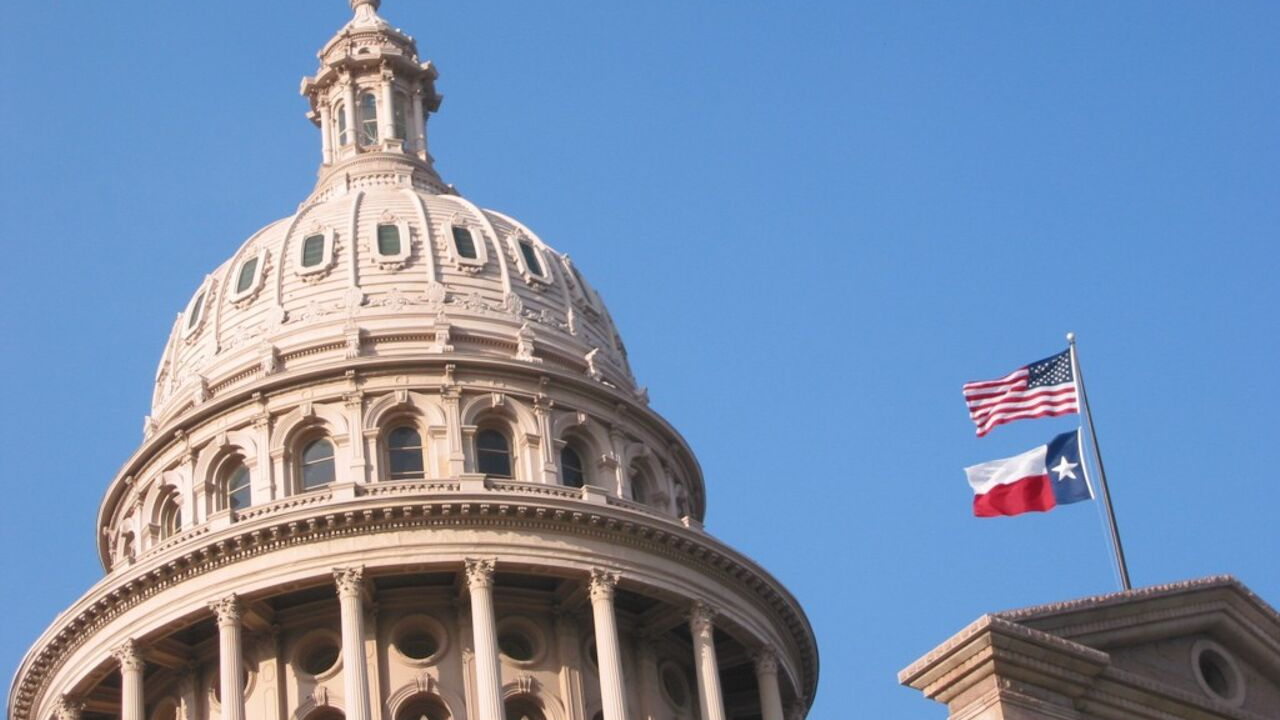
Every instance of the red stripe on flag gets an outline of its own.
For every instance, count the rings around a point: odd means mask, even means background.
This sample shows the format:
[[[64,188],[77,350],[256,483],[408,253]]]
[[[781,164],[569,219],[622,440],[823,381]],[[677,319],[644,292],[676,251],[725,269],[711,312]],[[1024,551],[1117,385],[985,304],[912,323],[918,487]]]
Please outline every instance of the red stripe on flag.
[[[962,389],[967,392],[971,390],[1010,384],[1024,378],[1028,377],[1029,373],[1026,368],[1022,368],[1000,379],[985,381],[974,381],[963,384]]]
[[[999,485],[982,495],[976,495],[974,499],[974,515],[980,517],[1013,516],[1028,512],[1045,512],[1055,508],[1056,502],[1049,476],[1045,474],[1023,478],[1012,483]]]
[[[1074,385],[1048,387],[1027,392],[1019,392],[1015,394],[1008,394],[977,404],[970,404],[970,414],[976,418],[984,415],[986,411],[1006,404],[1013,405],[1043,398],[1051,399],[1060,396],[1073,398],[1076,392]]]
[[[996,427],[1016,420],[1058,416],[1077,413],[1079,408],[1074,397],[1065,405],[1055,405],[1049,404],[1035,407],[1044,409],[1037,409],[1033,412],[1024,412],[995,415],[979,427],[976,434],[980,437],[984,436]],[[1033,409],[1028,407],[1028,411]]]

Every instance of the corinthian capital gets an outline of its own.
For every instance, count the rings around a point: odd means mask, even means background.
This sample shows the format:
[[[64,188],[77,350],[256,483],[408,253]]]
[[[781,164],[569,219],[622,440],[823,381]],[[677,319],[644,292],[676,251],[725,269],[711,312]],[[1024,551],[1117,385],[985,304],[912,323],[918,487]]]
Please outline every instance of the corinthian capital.
[[[778,660],[776,650],[771,646],[767,645],[762,647],[752,654],[752,658],[754,662],[756,674],[761,675],[776,674],[778,670]]]
[[[465,564],[468,586],[473,589],[482,588],[492,588],[495,569],[496,560],[492,558],[467,558]]]
[[[145,663],[138,645],[134,639],[129,639],[112,651],[112,655],[120,665],[122,671],[136,671],[140,672],[145,668]]]
[[[363,592],[365,584],[364,579],[364,570],[363,566],[347,568],[334,568],[333,575],[339,597],[360,597]]]
[[[618,573],[597,568],[592,569],[589,588],[592,601],[603,600],[612,601],[616,586],[620,578]]]
[[[215,614],[218,626],[239,625],[242,619],[244,611],[244,605],[239,596],[233,593],[225,598],[209,603],[209,607]]]
[[[55,715],[58,720],[80,720],[85,706],[83,702],[68,695],[64,694],[59,697],[55,706]]]
[[[704,639],[712,639],[714,630],[714,620],[716,613],[712,608],[702,601],[696,601],[692,606],[688,616],[691,630],[695,637],[700,637]]]

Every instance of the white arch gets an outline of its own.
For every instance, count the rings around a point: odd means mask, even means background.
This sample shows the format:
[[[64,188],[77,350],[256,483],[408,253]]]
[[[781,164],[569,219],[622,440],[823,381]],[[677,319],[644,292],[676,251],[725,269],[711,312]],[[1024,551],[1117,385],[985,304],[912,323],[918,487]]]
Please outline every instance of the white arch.
[[[424,672],[412,681],[402,685],[389,695],[385,704],[387,720],[395,720],[399,713],[408,703],[421,696],[431,696],[441,702],[449,714],[450,720],[465,720],[464,715],[459,713],[465,706],[464,701],[454,692],[443,687],[436,678]]]
[[[382,430],[389,416],[406,412],[421,417],[427,426],[443,426],[447,424],[444,409],[428,395],[418,392],[401,390],[380,396],[371,402],[364,413],[363,430],[366,432]]]
[[[281,418],[271,433],[270,448],[272,456],[277,456],[286,451],[301,433],[316,427],[324,428],[336,446],[345,446],[349,439],[349,424],[343,412],[332,404],[314,404],[308,403],[294,409]]]

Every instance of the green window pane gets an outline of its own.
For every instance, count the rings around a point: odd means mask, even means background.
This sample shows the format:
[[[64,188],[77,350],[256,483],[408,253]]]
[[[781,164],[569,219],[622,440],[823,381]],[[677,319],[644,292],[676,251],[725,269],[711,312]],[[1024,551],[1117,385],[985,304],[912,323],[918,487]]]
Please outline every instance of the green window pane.
[[[322,439],[311,442],[302,452],[302,484],[304,490],[310,490],[331,484],[336,478],[333,445],[327,440]]]
[[[322,235],[313,235],[306,238],[303,245],[302,262],[303,267],[314,267],[322,263],[324,255],[325,237]]]
[[[509,445],[505,436],[494,430],[483,430],[477,434],[476,439],[477,470],[481,473],[501,477],[512,477],[511,455]]]
[[[378,249],[380,254],[386,256],[391,256],[398,255],[401,251],[401,241],[399,228],[395,225],[379,225],[377,232]]]
[[[523,241],[519,244],[527,268],[532,274],[540,276],[544,274],[536,253],[530,243]]]
[[[258,265],[258,258],[255,257],[244,263],[241,267],[236,286],[236,293],[243,293],[253,287]]]
[[[336,106],[335,112],[337,117],[337,121],[339,138],[339,145],[347,145],[349,141],[346,112],[344,104],[340,103]]]
[[[454,226],[452,230],[456,250],[461,257],[471,259],[477,259],[478,256],[474,239],[469,228]]]
[[[407,100],[405,96],[401,94],[396,94],[394,98],[394,112],[393,117],[396,137],[403,140],[408,140],[407,104]]]

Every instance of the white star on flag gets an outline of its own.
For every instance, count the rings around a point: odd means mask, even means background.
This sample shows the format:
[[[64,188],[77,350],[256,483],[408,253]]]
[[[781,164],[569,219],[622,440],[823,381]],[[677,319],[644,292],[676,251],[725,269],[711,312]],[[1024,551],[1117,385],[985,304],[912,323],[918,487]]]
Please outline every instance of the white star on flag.
[[[1052,472],[1057,473],[1059,482],[1065,478],[1076,479],[1074,471],[1078,464],[1069,462],[1065,456],[1061,456],[1059,463],[1055,467],[1051,468]]]

